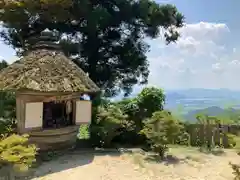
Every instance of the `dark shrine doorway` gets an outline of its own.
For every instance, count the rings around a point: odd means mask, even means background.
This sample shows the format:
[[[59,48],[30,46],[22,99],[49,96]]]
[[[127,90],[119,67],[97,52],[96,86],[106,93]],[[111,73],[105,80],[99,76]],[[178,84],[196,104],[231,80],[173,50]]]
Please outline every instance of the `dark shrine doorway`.
[[[44,102],[43,105],[43,128],[46,129],[52,129],[65,127],[69,126],[74,125],[72,107],[72,101],[66,101],[68,102],[62,101],[57,101],[59,102],[51,101],[49,102]],[[69,110],[69,105],[70,107],[70,113]]]

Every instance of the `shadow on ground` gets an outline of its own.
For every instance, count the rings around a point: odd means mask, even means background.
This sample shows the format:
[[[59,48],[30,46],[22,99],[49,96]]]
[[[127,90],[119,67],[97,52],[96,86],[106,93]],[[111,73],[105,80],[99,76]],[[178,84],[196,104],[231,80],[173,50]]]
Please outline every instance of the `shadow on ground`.
[[[34,171],[33,175],[34,174],[32,178],[36,178],[63,171],[81,166],[84,166],[92,163],[92,162],[96,156],[119,156],[123,153],[121,152],[127,153],[131,153],[131,151],[123,150],[110,150],[96,149],[98,150],[88,149],[90,150],[84,149],[86,150],[75,150],[71,152],[69,152],[56,158],[52,160],[47,162],[43,162],[42,164],[32,170]]]
[[[217,156],[221,156],[226,154],[224,150],[225,149],[221,149],[219,148],[218,150],[218,148],[210,150],[206,150],[205,148],[201,148],[198,150],[202,153],[207,154],[211,154]]]
[[[208,151],[204,149],[200,149],[197,151],[198,150],[192,151],[188,151],[190,152],[185,151],[181,152],[182,151],[175,153],[177,152],[173,152],[165,156],[163,159],[159,158],[159,156],[155,154],[145,154],[144,160],[155,163],[162,163],[165,165],[176,165],[182,163],[189,163],[189,159],[191,161],[202,163],[205,161],[201,155],[196,153],[202,153],[206,155],[210,155],[219,156],[225,155],[227,153],[222,149],[214,149],[210,151]]]
[[[158,155],[149,155],[143,159],[149,162],[160,163],[164,163],[166,165],[175,165],[180,163],[186,161],[186,158],[179,158],[175,156],[171,155],[168,155],[166,156],[162,159],[160,159]]]

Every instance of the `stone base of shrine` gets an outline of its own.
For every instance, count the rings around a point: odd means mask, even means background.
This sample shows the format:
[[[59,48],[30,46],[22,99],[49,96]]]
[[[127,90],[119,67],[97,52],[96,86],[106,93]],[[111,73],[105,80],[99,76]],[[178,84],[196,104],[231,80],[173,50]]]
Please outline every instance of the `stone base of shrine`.
[[[30,143],[34,144],[38,147],[40,151],[56,150],[60,150],[70,148],[74,146],[75,146],[77,138],[78,130],[79,130],[79,126],[70,126],[68,127],[56,129],[43,130],[39,131],[34,131],[28,132],[29,136],[29,139]]]

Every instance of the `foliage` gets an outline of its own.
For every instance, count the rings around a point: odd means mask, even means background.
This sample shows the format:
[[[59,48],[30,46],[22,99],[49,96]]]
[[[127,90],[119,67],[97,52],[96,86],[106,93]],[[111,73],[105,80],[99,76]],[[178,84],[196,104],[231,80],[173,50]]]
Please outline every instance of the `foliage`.
[[[79,128],[78,139],[89,139],[90,138],[89,125],[85,124],[87,125],[81,125]]]
[[[16,118],[16,105],[15,94],[11,92],[0,92],[0,120],[2,117],[2,119],[10,121],[14,121]],[[5,61],[3,59],[0,63],[0,70],[7,67],[8,65],[9,64]],[[1,131],[2,129],[2,122],[0,122],[0,133],[5,133]]]
[[[11,120],[15,120],[16,118],[16,103],[15,94],[11,92],[0,92],[0,118],[5,119]]]
[[[204,114],[198,114],[196,115],[197,123],[207,125],[213,124],[220,123],[220,121],[217,117],[213,116],[209,116]]]
[[[144,119],[152,116],[153,112],[158,111],[163,109],[165,97],[162,90],[157,88],[152,87],[148,87],[143,89],[141,93],[134,98],[125,98],[118,102],[111,102],[106,99],[99,96],[94,104],[100,105],[100,107],[94,105],[93,112],[93,122],[90,127],[91,131],[91,139],[95,141],[102,141],[101,145],[107,144],[109,146],[112,140],[126,144],[142,144],[146,142],[145,136],[138,134],[143,127],[143,123]],[[111,133],[112,131],[113,135],[108,142],[102,143],[106,140],[101,140],[108,134],[110,138]],[[117,128],[117,131],[113,130]],[[114,126],[114,128],[111,127]],[[106,131],[106,133],[103,132]]]
[[[195,130],[200,137],[198,135],[195,140],[197,146],[201,146],[202,149],[207,148],[208,151],[212,151],[215,147],[217,145],[226,148],[233,148],[236,146],[237,142],[236,143],[237,136],[233,134],[237,134],[238,129],[233,129],[228,132],[229,131],[225,127],[232,124],[230,120],[223,117],[214,116],[210,116],[203,114],[198,114],[196,117],[198,125],[199,124],[203,126],[195,127]],[[215,139],[216,134],[219,139]]]
[[[163,108],[165,101],[165,96],[162,89],[157,88],[153,87],[148,87],[150,88],[144,88],[137,97],[137,100],[139,108],[144,112],[144,117],[151,117],[153,113],[154,112],[158,111],[163,110]]]
[[[227,148],[234,148],[235,147],[237,142],[236,141],[237,136],[229,133],[226,134],[226,135],[228,139],[228,145],[229,147]]]
[[[14,120],[0,120],[0,133],[2,137],[8,136],[13,133],[15,132],[16,126],[16,121]]]
[[[240,154],[240,136],[238,135],[235,139],[236,143],[236,147],[235,145],[234,150],[235,148],[238,153],[239,156]]]
[[[95,135],[95,137],[91,135],[91,137],[95,138],[96,139],[94,140],[99,139],[100,143],[101,146],[108,147],[111,145],[111,141],[114,140],[112,139],[121,133],[121,129],[125,128],[128,126],[128,122],[126,121],[127,115],[124,115],[120,108],[114,105],[110,105],[107,107],[101,107],[103,106],[98,107],[97,120],[97,124],[91,128],[91,129]]]
[[[240,180],[240,165],[230,163],[231,168],[232,166],[233,172],[234,177],[235,175],[234,180]]]
[[[118,103],[120,108],[122,109],[124,113],[128,115],[128,120],[131,121],[134,126],[133,128],[138,132],[139,131],[143,128],[143,122],[146,118],[150,118],[154,112],[163,110],[163,108],[165,100],[165,96],[162,90],[158,88],[152,87],[147,87],[142,90],[135,98],[129,99],[125,99],[122,101]]]
[[[176,138],[174,144],[184,145],[186,146],[190,145],[190,134],[186,131],[185,124],[180,121],[179,122],[180,128],[180,132],[178,136]]]
[[[204,130],[203,137],[204,141],[203,144],[197,143],[200,147],[201,145],[201,149],[203,148],[207,148],[208,151],[210,151],[214,148],[215,144],[215,142],[212,134],[216,133],[215,132],[215,129],[212,129],[212,125],[216,124],[220,124],[220,122],[219,118],[213,116],[203,115],[205,114],[201,114],[196,116],[197,122],[198,123],[202,125],[203,125],[203,132]],[[199,140],[200,142],[200,139]]]
[[[170,112],[164,111],[160,111],[153,113],[153,116],[144,123],[145,125],[141,132],[142,133],[146,136],[148,140],[151,145],[153,151],[159,154],[159,156],[163,158],[165,153],[168,148],[168,144],[169,144],[173,143],[176,138],[179,134],[181,130],[182,127],[178,120],[177,120],[172,116]]]
[[[14,134],[10,136],[5,138],[0,141],[0,168],[4,166],[8,166],[12,167],[16,170],[25,171],[36,161],[35,157],[37,152],[37,149],[35,145],[28,145],[28,138],[27,134],[22,136]]]
[[[240,111],[238,109],[230,108],[226,108],[221,110],[223,111],[216,116],[216,117],[221,120],[221,123],[226,124],[240,124]]]
[[[4,60],[3,59],[0,63],[0,70],[1,70],[7,67],[8,65],[8,63]]]
[[[21,54],[24,50],[28,50],[33,41],[30,37],[39,35],[41,31],[47,29],[59,31],[60,43],[66,55],[74,58],[74,62],[84,70],[89,73],[90,78],[100,87],[105,91],[105,95],[112,96],[117,94],[122,90],[128,95],[131,91],[133,86],[138,83],[142,84],[147,83],[149,63],[145,54],[149,49],[148,44],[144,41],[145,37],[155,38],[162,34],[167,43],[174,42],[179,38],[178,28],[183,26],[184,17],[175,6],[168,4],[158,4],[157,2],[149,0],[104,0],[100,1],[88,0],[74,1],[76,0],[56,0],[58,1],[46,0],[37,1],[35,0],[10,0],[6,1],[1,1],[0,6],[2,10],[0,14],[0,20],[4,28],[1,31],[1,36],[4,40]]]

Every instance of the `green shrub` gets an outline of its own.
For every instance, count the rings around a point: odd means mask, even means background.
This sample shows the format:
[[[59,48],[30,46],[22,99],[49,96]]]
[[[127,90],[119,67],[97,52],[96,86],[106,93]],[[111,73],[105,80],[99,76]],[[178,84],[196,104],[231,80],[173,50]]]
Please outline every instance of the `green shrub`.
[[[97,120],[96,125],[92,125],[91,128],[91,139],[93,139],[96,141],[95,145],[100,146],[108,147],[111,146],[111,141],[112,143],[113,138],[120,134],[122,132],[121,129],[126,127],[127,126],[127,122],[126,120],[127,116],[123,114],[123,113],[120,108],[119,108],[115,105],[110,105],[106,107],[99,107],[98,109],[97,116]],[[99,142],[99,144],[96,143]]]
[[[37,149],[35,145],[29,145],[28,142],[28,135],[22,135],[22,136],[14,134],[10,136],[5,138],[3,138],[0,142],[0,169],[5,166],[11,167],[15,170],[20,171],[26,171],[36,160],[35,155],[36,157]]]
[[[188,133],[184,131],[183,131],[178,134],[180,135],[176,137],[175,145],[176,144],[188,146],[190,145],[190,137],[189,133]]]
[[[83,124],[85,125],[81,125],[79,128],[78,139],[89,139],[90,138],[89,125],[87,124]]]
[[[0,92],[0,118],[5,119],[16,119],[16,103],[15,94],[11,92]]]
[[[190,145],[190,135],[187,131],[187,127],[186,123],[182,122],[183,121],[178,121],[180,130],[179,133],[175,138],[174,144],[183,145],[187,146]]]
[[[0,120],[0,133],[2,137],[4,136],[8,136],[14,132],[16,128],[16,121],[12,119],[10,120]]]
[[[126,114],[128,117],[128,121],[132,123],[131,129],[132,127],[138,134],[141,129],[142,129],[144,125],[144,121],[146,118],[150,118],[153,114],[154,112],[163,110],[165,100],[165,96],[163,90],[158,88],[152,87],[146,87],[134,98],[129,99],[125,99],[117,103],[125,115]]]
[[[178,120],[177,120],[172,116],[170,112],[164,111],[159,111],[154,113],[152,117],[146,121],[143,130],[140,132],[145,135],[148,140],[148,142],[151,146],[152,150],[157,153],[163,159],[164,155],[168,148],[168,144],[172,144],[178,136],[181,131],[182,127]]]
[[[234,148],[235,147],[237,142],[236,141],[237,136],[229,133],[227,134],[226,135],[228,139],[228,148]]]
[[[240,180],[240,165],[238,165],[230,163],[231,166],[233,170],[234,180]]]

